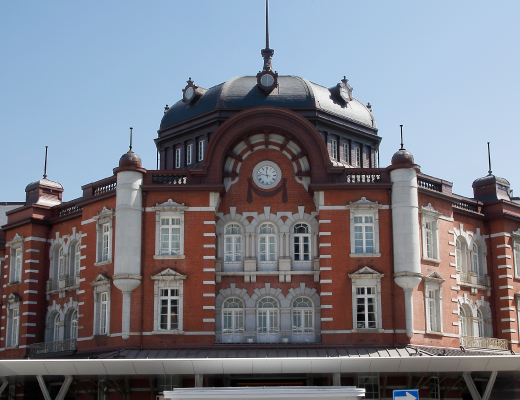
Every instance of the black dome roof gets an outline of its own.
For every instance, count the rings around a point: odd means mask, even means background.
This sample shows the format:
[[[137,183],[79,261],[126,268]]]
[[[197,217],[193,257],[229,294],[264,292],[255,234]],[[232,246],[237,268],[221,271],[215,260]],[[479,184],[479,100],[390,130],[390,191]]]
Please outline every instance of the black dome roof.
[[[375,121],[370,110],[365,105],[354,99],[345,104],[335,97],[328,88],[313,83],[303,78],[295,76],[278,76],[278,89],[267,95],[257,86],[257,76],[240,76],[208,89],[200,99],[192,106],[180,101],[173,105],[165,114],[161,122],[160,131],[182,122],[199,116],[212,111],[229,109],[238,111],[252,107],[267,106],[282,107],[292,109],[310,109],[332,114],[338,117],[343,118],[373,129],[376,128]]]

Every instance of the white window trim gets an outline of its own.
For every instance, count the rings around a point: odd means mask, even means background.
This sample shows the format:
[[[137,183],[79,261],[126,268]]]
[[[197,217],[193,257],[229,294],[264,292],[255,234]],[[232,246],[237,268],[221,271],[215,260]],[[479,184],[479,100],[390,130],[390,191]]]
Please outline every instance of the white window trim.
[[[152,334],[184,334],[183,325],[183,283],[187,276],[178,273],[168,268],[158,274],[150,277],[154,282],[154,325]],[[179,292],[179,305],[178,314],[179,312],[178,326],[178,330],[159,330],[160,303],[160,289],[168,289],[177,289]]]
[[[347,274],[351,278],[352,288],[352,299],[353,325],[352,333],[361,332],[370,332],[381,333],[384,331],[382,327],[382,312],[381,289],[381,280],[384,276],[384,275],[366,266],[352,274]],[[376,287],[376,313],[377,328],[368,328],[360,329],[356,328],[357,324],[357,312],[356,308],[357,288],[360,287],[368,287],[366,286]]]
[[[425,312],[425,323],[426,327],[425,332],[435,334],[443,334],[443,322],[442,313],[443,309],[442,304],[442,284],[446,281],[435,271],[428,275],[424,277],[424,290]],[[435,331],[431,330],[430,323],[430,313],[428,301],[428,291],[434,291],[436,295],[435,299],[436,303],[436,316],[437,314],[436,322],[439,329]]]
[[[515,251],[515,247],[516,245],[520,245],[520,230],[518,230],[512,232],[512,246],[514,265],[514,273],[515,279],[520,279],[520,260]]]
[[[200,140],[198,143],[198,160],[199,162],[204,160],[205,141],[206,140]]]
[[[11,284],[22,283],[23,279],[24,247],[24,243],[25,239],[23,236],[19,236],[17,232],[13,239],[6,243],[6,247],[10,248],[9,254],[10,262],[9,275],[9,279],[8,283]],[[20,279],[17,281],[15,281],[15,274],[17,259],[16,252],[19,248],[21,252],[20,269]]]
[[[266,220],[259,224],[257,230],[257,260],[258,264],[263,264],[267,265],[269,264],[278,263],[279,253],[279,245],[280,247],[279,238],[279,229],[278,225],[274,222],[270,220]],[[275,239],[274,241],[275,245],[274,260],[260,260],[260,241],[261,237],[269,237],[273,235]],[[274,226],[276,232],[272,234],[261,234],[260,232],[261,226],[266,224],[270,224]]]
[[[313,231],[311,225],[308,221],[304,220],[300,220],[293,223],[290,228],[290,256],[294,264],[301,265],[307,265],[311,266],[316,253],[314,239],[316,236]],[[309,260],[296,260],[295,257],[295,240],[294,240],[296,236],[302,237],[307,236],[309,237]],[[304,224],[308,226],[308,234],[298,234],[294,233],[294,227],[299,224]]]
[[[222,259],[224,264],[233,265],[242,265],[244,261],[245,257],[245,228],[242,224],[237,221],[230,221],[224,225],[223,229],[222,238],[223,236],[222,245],[222,255],[223,255]],[[226,260],[226,237],[241,237],[241,260],[235,261]],[[226,230],[228,226],[233,224],[240,226],[241,234],[226,234]]]
[[[156,212],[156,224],[155,247],[155,252],[154,259],[185,259],[184,246],[184,223],[185,211],[189,208],[183,204],[175,203],[172,199],[168,199],[168,201],[157,205],[151,209]],[[160,232],[161,226],[160,224],[161,218],[170,217],[180,218],[180,255],[160,255]]]
[[[191,165],[193,162],[193,144],[189,144],[187,147],[186,160],[186,165]]]
[[[111,306],[111,280],[105,276],[100,273],[96,278],[91,284],[93,286],[94,304],[94,312],[93,335],[96,336],[110,336]],[[101,293],[105,292],[107,293],[107,301],[108,299],[107,309],[106,334],[100,334],[101,301],[100,303]]]
[[[362,163],[361,154],[361,150],[360,146],[356,146],[355,149],[355,162],[354,166],[357,167],[361,167],[361,161]]]
[[[380,257],[381,255],[379,248],[379,225],[378,210],[383,206],[377,202],[372,202],[363,197],[359,201],[351,203],[345,207],[350,211],[350,232],[351,250],[349,256],[353,258],[374,257]],[[358,217],[361,216],[373,216],[374,236],[374,253],[355,253],[355,230],[354,217]]]
[[[335,139],[331,139],[330,144],[331,142],[331,155],[330,153],[332,159],[338,160],[338,151],[337,140]]]
[[[181,148],[177,148],[175,151],[175,168],[178,169],[181,167]]]
[[[96,221],[97,238],[96,243],[96,261],[93,266],[108,264],[113,262],[113,219],[115,212],[111,209],[107,209],[105,205],[102,211],[92,218]],[[109,228],[108,259],[104,261],[102,259],[103,237],[103,225],[108,224]]]
[[[433,208],[429,202],[426,207],[422,206],[420,210],[421,216],[422,238],[422,260],[428,261],[436,263],[440,263],[439,241],[438,228],[439,222],[439,218],[442,214]],[[427,222],[431,222],[432,228],[433,250],[433,257],[428,257],[427,247],[427,243],[426,236],[427,238],[426,226]]]
[[[7,307],[7,323],[5,337],[5,344],[6,348],[18,348],[20,344],[20,321],[21,317],[20,308],[21,300],[20,296],[15,293],[11,293],[7,298],[5,302]],[[18,310],[17,319],[17,334],[16,343],[13,344],[12,332],[13,332],[13,315],[14,310]]]
[[[343,146],[343,159],[345,163],[349,163],[350,156],[349,151],[349,144],[347,143],[343,143],[342,148]]]

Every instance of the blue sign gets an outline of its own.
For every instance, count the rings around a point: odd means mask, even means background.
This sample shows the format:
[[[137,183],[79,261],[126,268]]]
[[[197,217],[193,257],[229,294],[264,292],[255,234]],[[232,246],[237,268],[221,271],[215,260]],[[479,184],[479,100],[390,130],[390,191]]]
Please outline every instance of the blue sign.
[[[419,400],[419,390],[417,389],[410,389],[408,390],[394,390],[393,393],[393,400]]]

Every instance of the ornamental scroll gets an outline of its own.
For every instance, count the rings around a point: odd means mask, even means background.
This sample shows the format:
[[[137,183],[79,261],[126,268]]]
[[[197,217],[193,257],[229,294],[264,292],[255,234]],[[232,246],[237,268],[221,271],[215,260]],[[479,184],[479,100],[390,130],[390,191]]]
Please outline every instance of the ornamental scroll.
[[[285,203],[288,201],[286,183],[287,179],[283,177],[281,186],[273,190],[268,192],[259,190],[259,189],[253,186],[252,179],[248,177],[248,183],[247,200],[248,204],[253,202],[252,192],[262,197],[271,197],[276,195],[282,191],[282,202]]]

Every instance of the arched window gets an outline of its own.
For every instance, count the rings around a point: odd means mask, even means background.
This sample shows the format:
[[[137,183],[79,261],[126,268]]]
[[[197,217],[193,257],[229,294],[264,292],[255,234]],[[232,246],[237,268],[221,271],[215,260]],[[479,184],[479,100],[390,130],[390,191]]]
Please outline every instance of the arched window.
[[[479,248],[477,244],[473,244],[472,253],[472,270],[476,275],[480,275],[480,271],[479,254]]]
[[[225,231],[225,250],[224,261],[231,262],[242,261],[242,229],[240,225],[232,223],[226,226]]]
[[[61,245],[58,251],[58,278],[63,276],[65,273],[65,258],[64,251],[62,246]]]
[[[66,317],[65,335],[65,339],[76,339],[78,336],[78,315],[77,310],[72,310],[70,311],[69,311]]]
[[[58,341],[60,340],[60,336],[59,332],[60,328],[60,317],[59,313],[55,313],[53,320],[52,333],[52,341]]]
[[[242,300],[236,297],[232,297],[225,300],[222,306],[222,326],[223,342],[237,341],[239,336],[244,333],[244,304]]]
[[[477,312],[478,331],[478,336],[481,337],[485,337],[485,324],[483,315],[480,309],[478,309]]]
[[[279,308],[278,303],[273,297],[265,297],[258,302],[257,319],[258,342],[270,342],[276,340],[276,336],[279,331]]]
[[[304,223],[298,223],[293,227],[294,260],[297,261],[310,261],[311,259],[310,230],[308,225]]]
[[[273,223],[265,223],[260,226],[259,231],[259,247],[258,256],[260,262],[272,261],[276,261],[276,229]]]
[[[467,270],[466,264],[467,260],[467,246],[465,241],[459,237],[456,242],[456,266],[457,270],[465,273]]]
[[[293,341],[314,341],[314,309],[312,301],[306,297],[296,297],[292,303],[292,321]]]
[[[459,315],[460,335],[463,336],[472,336],[471,321],[471,313],[467,310],[466,310],[464,306],[461,306],[459,311]]]

